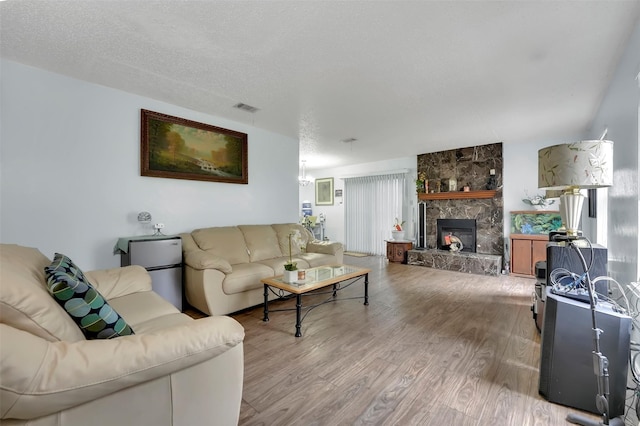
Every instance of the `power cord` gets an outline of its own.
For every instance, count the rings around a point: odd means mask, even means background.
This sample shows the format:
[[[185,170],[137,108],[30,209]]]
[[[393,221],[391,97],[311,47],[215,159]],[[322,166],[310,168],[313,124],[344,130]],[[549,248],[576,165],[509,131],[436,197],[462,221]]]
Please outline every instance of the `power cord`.
[[[597,385],[596,406],[602,417],[602,423],[596,423],[582,416],[570,413],[567,417],[568,422],[584,425],[609,425],[624,426],[624,421],[621,417],[609,418],[609,363],[607,357],[601,353],[600,344],[600,335],[604,330],[597,328],[596,315],[596,308],[597,302],[594,285],[589,275],[589,271],[593,265],[594,253],[593,247],[591,243],[587,238],[581,237],[581,239],[587,242],[591,252],[591,263],[588,265],[580,249],[574,240],[568,242],[569,247],[575,250],[581,262],[584,272],[584,278],[581,279],[586,286],[590,307],[593,333],[594,349],[592,352]]]
[[[593,296],[597,304],[597,295],[594,291],[592,295],[588,289],[589,283],[589,272],[592,268],[594,261],[594,249],[590,241],[587,238],[581,237],[579,239],[587,242],[590,253],[590,261],[588,266],[583,256],[577,245],[577,241],[573,240],[568,240],[569,247],[575,248],[583,264],[584,274],[580,275],[563,268],[557,268],[550,272],[549,278],[551,286],[551,291],[555,294],[581,301],[587,303],[591,303]]]

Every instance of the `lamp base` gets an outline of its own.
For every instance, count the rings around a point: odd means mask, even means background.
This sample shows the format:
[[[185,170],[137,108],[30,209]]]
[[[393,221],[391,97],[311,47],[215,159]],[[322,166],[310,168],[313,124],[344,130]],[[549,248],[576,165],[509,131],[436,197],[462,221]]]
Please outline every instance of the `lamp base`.
[[[567,237],[577,237],[579,233],[579,226],[582,213],[582,209],[585,197],[578,188],[569,188],[569,190],[560,196],[560,214],[567,233]]]

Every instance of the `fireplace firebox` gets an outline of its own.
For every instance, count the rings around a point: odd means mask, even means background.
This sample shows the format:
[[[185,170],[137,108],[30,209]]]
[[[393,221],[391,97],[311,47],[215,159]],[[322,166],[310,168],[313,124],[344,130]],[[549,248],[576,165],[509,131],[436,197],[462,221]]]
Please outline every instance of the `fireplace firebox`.
[[[461,251],[476,253],[476,219],[437,219],[437,230],[436,241],[438,249],[449,250],[450,248],[446,237],[451,235],[459,238],[462,243],[463,247]]]

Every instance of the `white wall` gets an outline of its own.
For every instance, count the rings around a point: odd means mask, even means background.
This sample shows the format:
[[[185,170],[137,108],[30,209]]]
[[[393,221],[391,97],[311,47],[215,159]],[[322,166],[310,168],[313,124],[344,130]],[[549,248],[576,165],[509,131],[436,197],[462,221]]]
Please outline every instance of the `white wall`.
[[[391,171],[408,170],[411,176],[407,186],[407,192],[405,196],[406,203],[402,213],[402,220],[406,221],[405,227],[409,236],[415,232],[414,223],[415,219],[416,199],[414,182],[416,175],[417,157],[405,157],[389,160],[342,167],[316,170],[312,170],[307,173],[315,178],[334,177],[334,189],[342,189],[344,195],[344,177],[348,177],[381,174]],[[344,242],[345,237],[344,220],[344,206],[342,202],[343,198],[334,198],[334,206],[315,206],[315,188],[312,184],[305,187],[301,187],[299,193],[299,215],[301,208],[301,203],[306,200],[311,201],[314,216],[324,212],[326,220],[325,234],[330,240]],[[391,230],[392,223],[388,225]]]
[[[640,70],[640,23],[638,23],[621,60],[617,67],[611,83],[593,123],[591,134],[601,134],[604,128],[608,128],[607,139],[614,141],[614,186],[609,189],[608,212],[608,237],[609,275],[624,285],[639,279],[640,271],[638,261],[640,246],[638,235],[639,229],[639,210],[640,198],[638,188],[640,181],[638,174],[639,158],[639,125],[638,110],[640,103],[640,92],[636,78]]]
[[[504,219],[504,231],[505,241],[508,241],[510,230],[510,212],[516,210],[532,210],[532,207],[521,201],[528,195],[545,194],[545,190],[538,188],[538,151],[545,147],[575,141],[562,139],[564,140],[551,140],[521,143],[517,141],[503,141],[503,171],[504,177],[503,181]],[[558,200],[548,208],[552,210],[558,210]],[[581,138],[576,134],[576,141]]]
[[[120,91],[3,60],[1,65],[0,194],[0,242],[36,247],[51,258],[56,251],[67,254],[86,270],[119,266],[120,259],[111,252],[118,237],[148,233],[137,222],[138,211],[150,211],[154,221],[166,223],[165,234],[186,232],[199,227],[242,224],[293,222],[298,221],[298,141],[250,126]],[[140,112],[142,108],[247,133],[248,143],[249,185],[145,177],[140,176]]]

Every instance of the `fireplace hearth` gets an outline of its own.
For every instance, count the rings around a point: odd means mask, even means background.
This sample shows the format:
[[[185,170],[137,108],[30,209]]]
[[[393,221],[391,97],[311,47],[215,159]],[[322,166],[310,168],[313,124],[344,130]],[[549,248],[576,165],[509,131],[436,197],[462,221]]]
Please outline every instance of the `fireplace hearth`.
[[[476,219],[437,219],[437,234],[436,236],[437,248],[443,250],[449,250],[450,248],[448,236],[455,236],[461,240],[463,247],[461,251],[475,253],[476,251]]]

